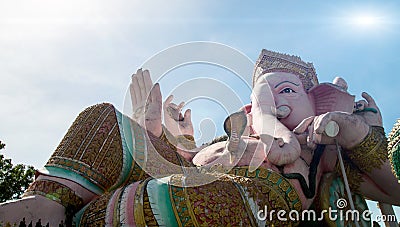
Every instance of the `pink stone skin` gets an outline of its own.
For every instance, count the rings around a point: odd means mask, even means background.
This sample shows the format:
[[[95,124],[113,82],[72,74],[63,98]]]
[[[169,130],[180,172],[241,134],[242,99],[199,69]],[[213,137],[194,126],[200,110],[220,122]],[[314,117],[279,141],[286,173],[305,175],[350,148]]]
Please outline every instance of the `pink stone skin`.
[[[46,225],[47,221],[52,226],[57,226],[66,219],[65,214],[66,209],[61,204],[41,195],[33,195],[17,200],[4,202],[0,204],[0,221],[5,222],[16,223],[18,224],[24,216],[27,224],[31,221],[34,225],[40,217],[42,224]],[[85,204],[97,197],[98,196],[75,182],[61,178],[41,174],[35,180],[50,180],[58,182],[72,189],[76,195],[80,196]]]
[[[50,226],[58,226],[61,222],[65,220],[65,208],[60,204],[40,195],[36,195],[34,196],[30,196],[19,200],[11,201],[4,203],[0,204],[0,219],[3,223],[7,222],[19,224],[23,217],[28,225],[32,220],[33,225],[37,222],[40,217],[41,223],[45,225],[49,223]],[[4,221],[3,218],[7,218]]]

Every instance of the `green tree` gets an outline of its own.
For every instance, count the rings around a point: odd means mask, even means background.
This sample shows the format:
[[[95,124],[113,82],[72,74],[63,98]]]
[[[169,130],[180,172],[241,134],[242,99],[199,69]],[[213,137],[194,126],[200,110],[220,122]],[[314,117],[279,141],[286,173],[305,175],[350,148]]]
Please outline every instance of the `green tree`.
[[[20,198],[23,193],[29,185],[33,180],[34,175],[35,171],[33,166],[26,166],[22,164],[13,165],[10,159],[5,159],[3,155],[0,153],[0,203],[12,199],[16,199]],[[0,141],[0,150],[4,148],[5,144]]]

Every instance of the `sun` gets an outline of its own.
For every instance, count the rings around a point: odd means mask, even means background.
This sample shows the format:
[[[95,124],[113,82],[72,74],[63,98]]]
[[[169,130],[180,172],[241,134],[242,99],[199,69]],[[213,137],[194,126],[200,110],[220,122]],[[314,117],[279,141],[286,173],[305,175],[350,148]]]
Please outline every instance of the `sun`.
[[[380,17],[372,15],[358,15],[352,18],[352,24],[353,24],[357,26],[367,27],[376,26],[380,24],[382,19]]]

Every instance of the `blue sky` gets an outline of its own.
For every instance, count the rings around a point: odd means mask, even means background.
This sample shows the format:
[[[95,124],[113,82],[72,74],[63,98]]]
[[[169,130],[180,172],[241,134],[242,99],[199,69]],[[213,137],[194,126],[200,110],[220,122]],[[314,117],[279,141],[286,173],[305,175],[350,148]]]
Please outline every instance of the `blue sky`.
[[[38,168],[43,166],[78,113],[86,107],[101,102],[111,102],[122,111],[126,91],[132,74],[150,57],[169,46],[192,41],[211,41],[225,44],[240,51],[255,62],[262,48],[301,56],[305,61],[313,62],[321,82],[331,82],[336,75],[345,78],[349,85],[349,91],[360,99],[361,91],[367,91],[375,98],[383,114],[385,130],[389,132],[396,119],[400,117],[397,105],[399,97],[400,79],[397,75],[400,71],[400,41],[400,1],[255,1],[248,3],[241,1],[47,1],[0,1],[0,102],[2,106],[0,113],[0,139],[8,145],[3,153],[17,163],[31,164]],[[220,121],[225,118],[221,113],[214,122],[216,130],[221,130]],[[245,99],[249,94],[238,90],[239,95]],[[198,108],[197,113],[203,113],[203,109]],[[165,80],[165,87],[171,86]],[[212,69],[208,75],[214,75]]]

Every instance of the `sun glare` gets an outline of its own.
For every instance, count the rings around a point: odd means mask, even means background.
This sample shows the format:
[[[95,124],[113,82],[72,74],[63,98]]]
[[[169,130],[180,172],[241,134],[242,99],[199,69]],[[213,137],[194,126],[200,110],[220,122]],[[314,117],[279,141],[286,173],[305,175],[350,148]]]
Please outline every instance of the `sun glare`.
[[[355,26],[356,25],[366,27],[379,25],[382,19],[376,16],[370,15],[359,15],[352,18],[352,21]]]

